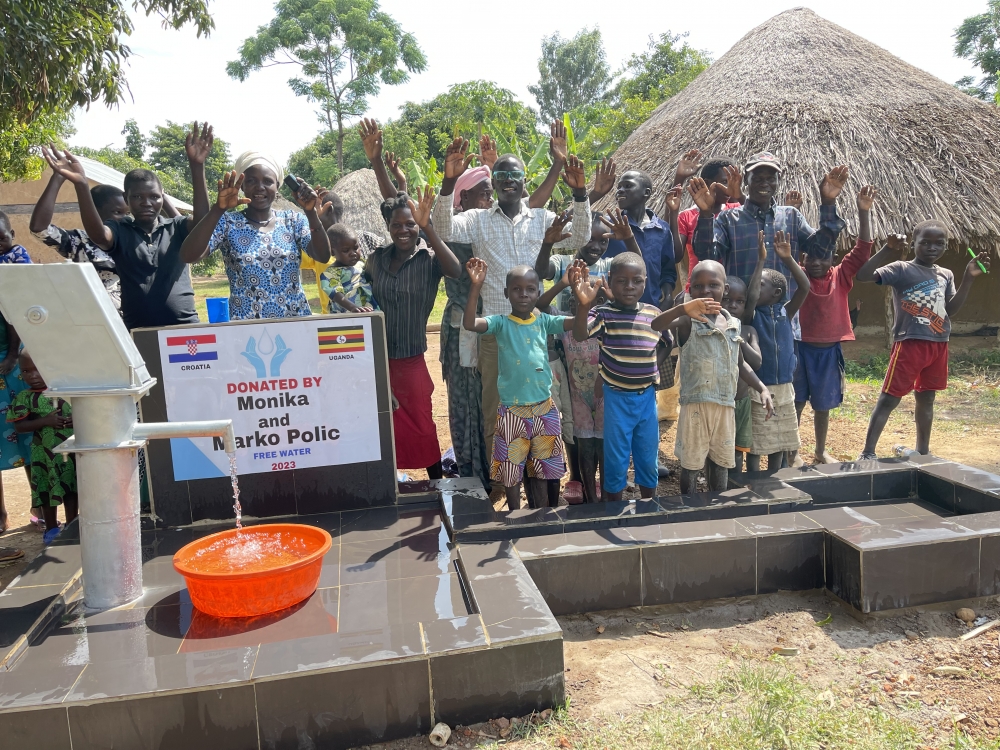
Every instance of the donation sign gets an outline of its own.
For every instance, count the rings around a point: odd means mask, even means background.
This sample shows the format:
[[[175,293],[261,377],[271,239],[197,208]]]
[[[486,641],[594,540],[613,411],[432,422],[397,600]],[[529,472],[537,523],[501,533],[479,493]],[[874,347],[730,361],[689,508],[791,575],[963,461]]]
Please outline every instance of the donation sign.
[[[367,317],[328,319],[306,318],[283,321],[158,331],[158,336],[168,421],[232,420],[236,437],[238,471],[243,474],[381,460],[371,319]],[[229,476],[229,461],[221,438],[171,439],[174,481]]]

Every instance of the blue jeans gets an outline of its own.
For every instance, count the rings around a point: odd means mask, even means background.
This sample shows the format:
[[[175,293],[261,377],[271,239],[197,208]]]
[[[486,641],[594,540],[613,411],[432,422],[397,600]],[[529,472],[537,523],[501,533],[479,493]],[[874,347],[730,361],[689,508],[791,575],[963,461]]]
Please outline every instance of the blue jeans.
[[[659,439],[658,419],[654,389],[651,385],[641,392],[633,392],[616,389],[605,383],[603,388],[604,398],[604,488],[607,493],[618,493],[626,488],[630,455],[634,466],[636,483],[641,487],[655,488],[658,483],[657,463]]]

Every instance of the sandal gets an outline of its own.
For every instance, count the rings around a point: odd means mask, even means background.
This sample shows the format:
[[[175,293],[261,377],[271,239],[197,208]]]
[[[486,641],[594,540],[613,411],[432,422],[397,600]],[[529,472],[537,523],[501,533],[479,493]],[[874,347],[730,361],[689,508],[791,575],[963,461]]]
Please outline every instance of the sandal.
[[[24,557],[24,553],[22,549],[4,547],[0,547],[0,564],[14,561]]]

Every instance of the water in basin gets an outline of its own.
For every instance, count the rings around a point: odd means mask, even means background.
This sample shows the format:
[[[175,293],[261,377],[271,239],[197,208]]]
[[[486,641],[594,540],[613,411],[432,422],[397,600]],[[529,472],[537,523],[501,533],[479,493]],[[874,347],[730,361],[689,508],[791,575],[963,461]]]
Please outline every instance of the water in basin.
[[[189,565],[203,573],[250,573],[267,570],[296,562],[315,551],[315,545],[310,545],[302,537],[278,531],[264,531],[254,530],[254,532],[233,536],[226,536],[199,550],[189,558]]]

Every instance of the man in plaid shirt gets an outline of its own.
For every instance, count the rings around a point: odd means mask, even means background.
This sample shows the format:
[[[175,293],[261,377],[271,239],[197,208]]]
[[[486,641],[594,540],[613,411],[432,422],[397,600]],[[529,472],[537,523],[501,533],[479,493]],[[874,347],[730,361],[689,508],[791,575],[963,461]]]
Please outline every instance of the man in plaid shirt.
[[[820,229],[814,230],[795,207],[777,205],[776,198],[781,167],[774,154],[763,152],[752,156],[746,166],[747,198],[743,206],[724,210],[713,218],[712,209],[714,202],[711,191],[701,178],[692,178],[689,188],[700,211],[693,242],[694,252],[699,260],[716,260],[723,264],[728,274],[740,277],[746,284],[752,275],[757,261],[759,231],[763,230],[768,251],[765,268],[776,269],[788,278],[788,272],[774,252],[774,233],[780,230],[791,240],[792,257],[798,259],[801,252],[811,256],[830,257],[834,253],[837,240],[846,223],[837,215],[836,200],[846,183],[849,169],[845,166],[834,167],[824,178],[821,184]],[[794,294],[794,280],[789,278],[789,294]]]
[[[515,155],[500,156],[493,165],[492,184],[497,196],[497,203],[489,209],[472,209],[453,215],[453,193],[457,179],[465,172],[473,157],[467,155],[468,141],[457,137],[447,150],[443,180],[432,218],[437,235],[446,242],[471,243],[473,255],[486,261],[491,270],[482,289],[483,316],[509,314],[510,306],[504,294],[507,272],[519,265],[534,266],[546,231],[557,215],[543,208],[530,208],[524,200],[525,167]],[[556,166],[561,160],[564,170],[563,178],[573,193],[572,224],[565,227],[571,233],[554,246],[572,252],[589,242],[591,231],[590,207],[582,161],[569,154],[554,139],[550,152]],[[491,456],[500,399],[498,389],[498,350],[495,337],[484,334],[479,338],[478,365],[483,385],[482,402],[486,455]]]

